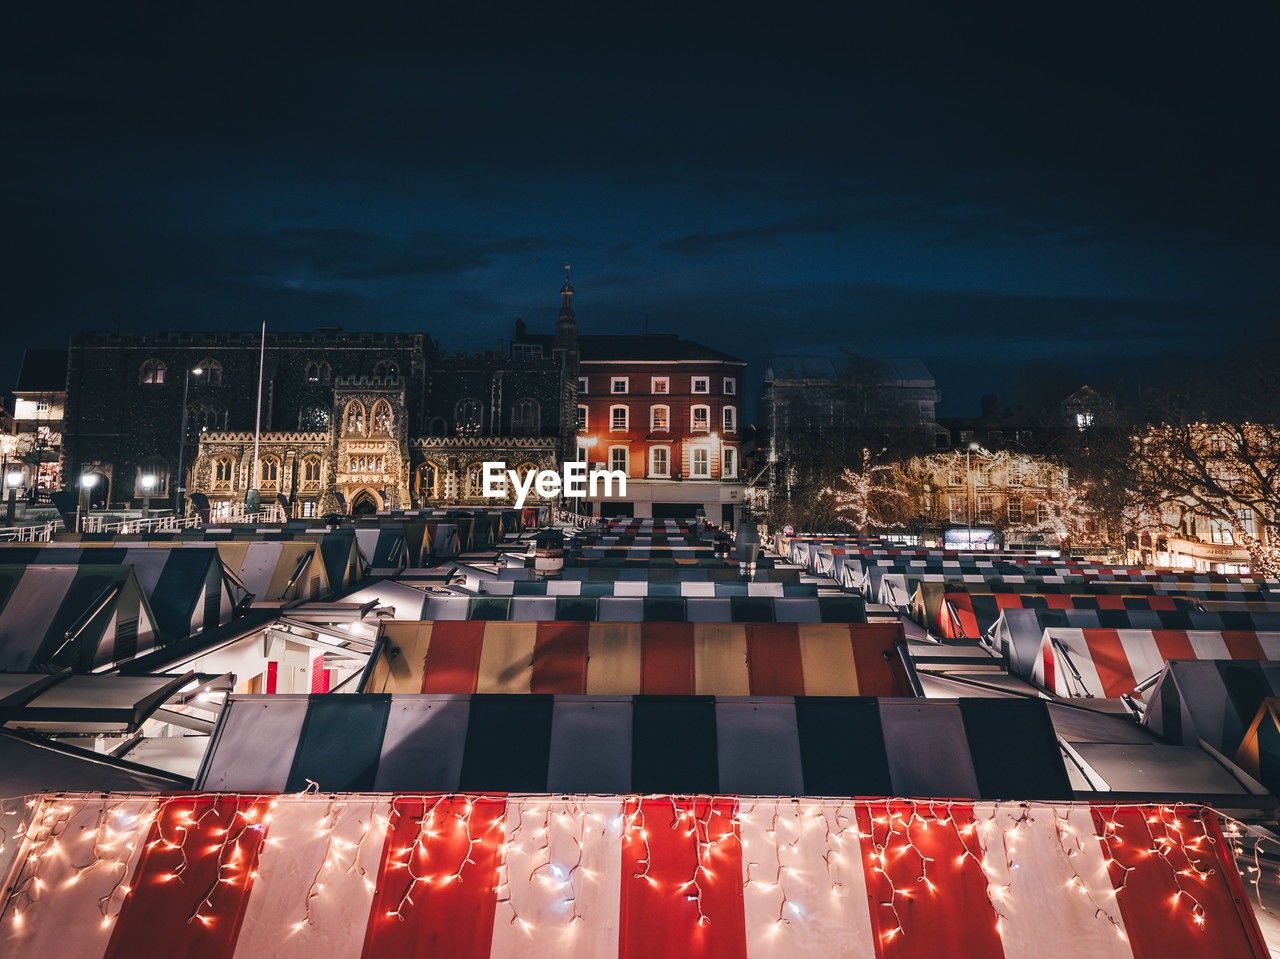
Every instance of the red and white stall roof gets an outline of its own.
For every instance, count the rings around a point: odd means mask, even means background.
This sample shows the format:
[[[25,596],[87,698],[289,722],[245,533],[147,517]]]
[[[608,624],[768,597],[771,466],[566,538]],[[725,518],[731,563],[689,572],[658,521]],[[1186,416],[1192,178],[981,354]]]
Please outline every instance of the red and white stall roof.
[[[1106,807],[851,800],[636,796],[313,795],[52,796],[32,803],[29,825],[6,844],[12,862],[0,911],[0,956],[256,959],[512,956],[553,959],[663,956],[780,959],[802,956],[1128,959],[1132,957],[1265,957],[1266,948],[1213,813],[1202,807]]]
[[[1136,685],[1159,674],[1167,661],[1201,659],[1280,660],[1280,633],[1244,630],[1116,629],[1092,628],[1048,628],[1044,632],[1030,678],[1038,685],[1061,696],[1115,698],[1132,692]]]

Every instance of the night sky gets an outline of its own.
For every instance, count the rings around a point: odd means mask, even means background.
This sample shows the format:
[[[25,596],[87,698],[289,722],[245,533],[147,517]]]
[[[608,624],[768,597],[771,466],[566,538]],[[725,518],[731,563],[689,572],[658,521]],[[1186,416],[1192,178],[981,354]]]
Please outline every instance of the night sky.
[[[564,263],[572,263],[581,332],[674,331],[755,361],[776,352],[854,351],[923,357],[940,380],[947,414],[974,412],[980,392],[1009,392],[1055,375],[1086,381],[1137,372],[1165,350],[1218,351],[1280,319],[1278,87],[1280,4],[1261,2],[974,6],[953,1],[941,4],[709,6],[318,3],[8,4],[2,22],[5,338],[0,375],[12,381],[21,345],[58,346],[75,329],[182,329],[315,328],[424,330],[449,349],[494,347],[518,316],[549,331]]]

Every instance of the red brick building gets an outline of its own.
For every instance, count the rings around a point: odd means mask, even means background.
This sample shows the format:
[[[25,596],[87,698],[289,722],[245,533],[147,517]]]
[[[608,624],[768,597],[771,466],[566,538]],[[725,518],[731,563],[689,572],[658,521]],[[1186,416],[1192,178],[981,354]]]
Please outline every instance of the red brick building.
[[[572,288],[566,276],[556,334],[562,342],[571,323],[577,346],[576,434],[579,459],[611,469],[626,471],[627,495],[583,502],[592,513],[664,518],[691,518],[700,506],[710,523],[732,523],[743,500],[741,447],[745,362],[674,334],[614,335],[577,335]],[[513,349],[531,349],[550,337],[526,336],[520,327]]]

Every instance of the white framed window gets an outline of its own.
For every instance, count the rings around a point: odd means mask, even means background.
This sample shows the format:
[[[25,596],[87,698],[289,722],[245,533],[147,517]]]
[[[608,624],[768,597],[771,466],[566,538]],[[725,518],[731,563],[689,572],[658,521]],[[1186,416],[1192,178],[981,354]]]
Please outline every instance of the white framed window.
[[[628,407],[621,405],[616,405],[611,407],[610,412],[610,429],[613,431],[624,431],[628,429]]]
[[[670,446],[652,446],[649,451],[649,476],[656,478],[670,478]]]
[[[587,430],[589,418],[588,413],[588,407],[584,405],[578,405],[575,424],[575,428],[580,431]]]
[[[584,395],[588,393],[589,378],[585,376],[578,377],[578,393]]]
[[[711,379],[707,376],[693,376],[692,383],[691,392],[695,394],[709,394],[710,390],[709,385]]]
[[[609,469],[628,472],[628,448],[625,446],[612,446],[609,450]]]
[[[670,391],[669,376],[656,376],[651,378],[651,390],[652,394],[659,395],[669,394]]]
[[[670,428],[669,421],[669,407],[665,405],[653,405],[650,410],[650,427],[651,431],[660,432],[668,432]]]
[[[611,394],[626,394],[629,390],[629,377],[611,377]]]
[[[964,497],[960,496],[950,495],[947,497],[949,518],[951,523],[957,523],[964,522],[966,518],[965,513]]]
[[[695,431],[710,431],[710,406],[699,405],[691,407],[691,429]]]
[[[737,475],[737,451],[736,447],[727,446],[723,448],[722,457],[722,476],[725,478],[735,478]]]
[[[735,377],[725,377],[723,381],[723,391],[725,395],[736,395],[736,388],[737,382]]]
[[[992,522],[994,515],[994,498],[992,494],[983,493],[978,495],[977,500],[977,507],[978,519],[983,522]]]
[[[709,451],[705,448],[696,448],[692,451],[691,458],[691,478],[710,478],[710,462]]]
[[[1012,523],[1023,523],[1023,503],[1020,496],[1012,496],[1008,499],[1007,508],[1008,520]]]
[[[730,406],[726,406],[723,410],[723,430],[728,433],[736,432],[737,422],[736,407]]]
[[[50,411],[50,401],[47,399],[37,399],[35,403],[36,413],[46,413]]]

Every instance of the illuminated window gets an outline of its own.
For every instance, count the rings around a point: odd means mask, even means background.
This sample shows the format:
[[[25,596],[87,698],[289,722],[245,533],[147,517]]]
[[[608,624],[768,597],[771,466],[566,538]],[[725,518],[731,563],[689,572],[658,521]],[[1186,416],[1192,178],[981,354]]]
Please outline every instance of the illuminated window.
[[[709,431],[710,427],[710,407],[701,405],[692,407],[691,412],[691,428],[695,431]]]
[[[362,434],[365,429],[365,409],[361,401],[352,399],[348,404],[344,415],[345,433],[350,434]]]
[[[694,478],[710,478],[710,466],[709,451],[704,448],[697,448],[692,451],[691,466],[691,476]]]
[[[382,433],[391,433],[393,418],[391,406],[385,399],[380,399],[374,404],[371,415],[371,432]]]
[[[628,408],[625,406],[611,406],[610,417],[610,429],[613,431],[624,431],[628,429]]]
[[[259,470],[259,489],[263,492],[279,492],[280,462],[277,456],[269,455],[261,458]]]
[[[669,394],[669,377],[664,376],[660,377],[651,377],[651,393],[658,395]]]
[[[669,431],[669,407],[662,405],[656,405],[651,407],[651,431],[658,431],[665,432]]]
[[[234,478],[236,469],[234,460],[229,456],[222,456],[215,460],[213,467],[213,490],[218,491],[230,491],[234,485]]]
[[[628,449],[624,446],[615,446],[610,448],[609,469],[628,472]]]
[[[655,446],[650,448],[649,455],[649,476],[657,478],[670,478],[670,448],[666,446]]]
[[[155,358],[144,361],[140,370],[140,383],[150,385],[159,385],[164,383],[167,369],[166,364]]]
[[[722,474],[724,478],[735,478],[737,474],[737,450],[733,447],[725,447],[723,450],[723,459]]]

